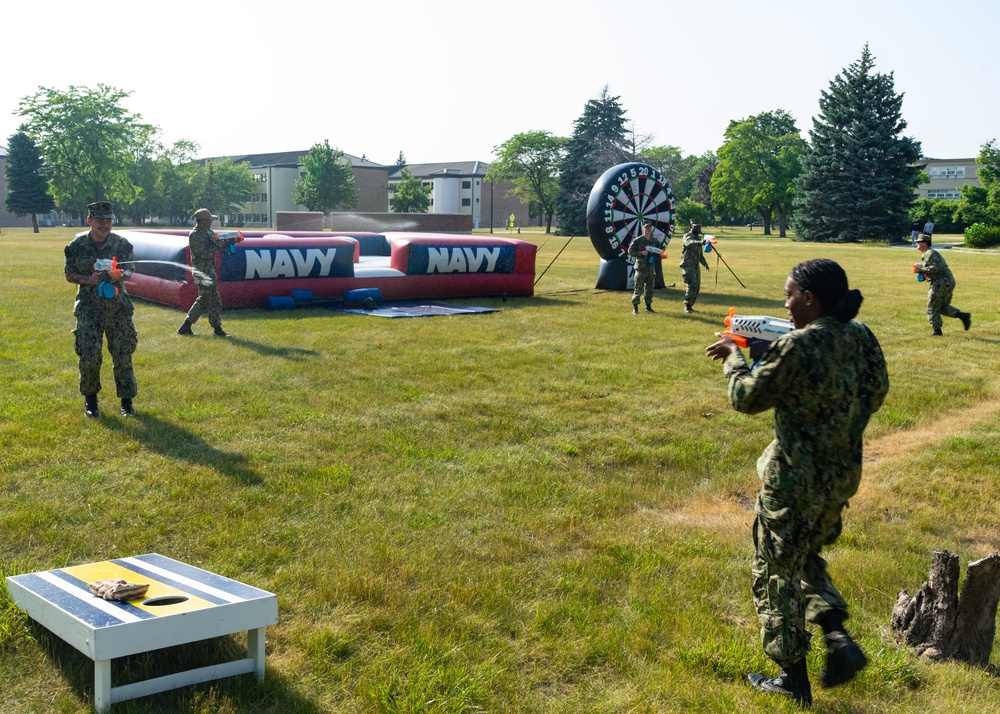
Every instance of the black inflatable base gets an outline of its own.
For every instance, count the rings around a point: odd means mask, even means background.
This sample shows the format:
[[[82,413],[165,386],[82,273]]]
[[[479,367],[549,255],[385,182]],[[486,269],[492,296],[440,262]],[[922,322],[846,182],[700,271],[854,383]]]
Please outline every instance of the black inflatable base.
[[[595,288],[605,290],[634,291],[633,268],[627,261],[621,258],[610,260],[601,259],[598,278]],[[662,261],[656,261],[656,277],[654,283],[654,289],[660,289],[665,287],[662,269]]]

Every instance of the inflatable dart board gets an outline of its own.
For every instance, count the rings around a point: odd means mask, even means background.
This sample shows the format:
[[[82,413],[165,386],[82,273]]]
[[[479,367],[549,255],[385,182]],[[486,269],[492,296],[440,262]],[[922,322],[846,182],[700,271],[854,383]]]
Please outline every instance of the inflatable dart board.
[[[640,232],[642,219],[651,221],[654,227],[653,234],[665,247],[673,235],[675,219],[675,199],[668,181],[661,172],[644,163],[631,162],[618,165],[606,170],[595,184],[590,194],[587,209],[587,224],[589,236],[599,256],[608,261],[618,258],[633,262],[627,252],[632,238]]]

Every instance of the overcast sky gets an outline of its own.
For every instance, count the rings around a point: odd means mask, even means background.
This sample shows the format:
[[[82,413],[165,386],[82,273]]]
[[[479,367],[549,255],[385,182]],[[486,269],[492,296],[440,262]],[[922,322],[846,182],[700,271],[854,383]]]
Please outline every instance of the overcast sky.
[[[904,93],[905,133],[921,142],[924,156],[943,158],[975,157],[983,143],[1000,135],[1000,44],[996,40],[1000,9],[998,0],[841,0],[832,3],[807,0],[520,0],[331,1],[151,2],[108,0],[90,4],[12,0],[0,8],[0,146],[18,129],[18,101],[43,87],[58,89],[104,84],[132,92],[125,106],[159,128],[166,144],[185,138],[201,145],[201,156],[304,150],[325,139],[347,153],[388,165],[402,151],[410,163],[492,159],[492,148],[519,132],[542,130],[568,137],[586,102],[597,97],[605,85],[619,98],[636,132],[653,135],[655,145],[678,145],[686,155],[718,149],[729,121],[780,108],[791,112],[806,139],[822,90],[869,45],[879,72],[894,74],[896,92]]]

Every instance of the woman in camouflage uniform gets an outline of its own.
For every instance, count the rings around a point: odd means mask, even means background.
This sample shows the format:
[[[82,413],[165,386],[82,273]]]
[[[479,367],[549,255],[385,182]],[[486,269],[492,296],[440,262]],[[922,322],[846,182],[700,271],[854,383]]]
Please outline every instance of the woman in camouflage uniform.
[[[812,703],[805,657],[811,640],[805,622],[817,623],[824,632],[828,658],[820,681],[825,688],[848,682],[867,664],[866,657],[844,628],[849,608],[830,578],[820,551],[837,540],[842,530],[842,511],[859,487],[862,469],[862,436],[871,415],[881,407],[889,386],[885,361],[879,343],[867,326],[854,320],[864,299],[858,290],[850,290],[844,270],[832,260],[820,259],[803,262],[793,269],[785,284],[786,306],[795,329],[775,340],[752,371],[735,342],[725,337],[707,348],[708,357],[723,360],[730,401],[738,412],[753,413],[774,409],[776,437],[758,460],[757,469],[762,485],[755,505],[753,579],[753,595],[765,653],[783,669],[776,678],[750,673],[747,678],[756,690],[789,696],[803,703]]]

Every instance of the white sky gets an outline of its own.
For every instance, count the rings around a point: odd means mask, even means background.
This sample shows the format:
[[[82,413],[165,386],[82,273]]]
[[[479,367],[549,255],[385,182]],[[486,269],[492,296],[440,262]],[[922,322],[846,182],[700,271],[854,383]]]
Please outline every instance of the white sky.
[[[605,84],[619,98],[637,132],[654,135],[654,144],[679,146],[686,155],[718,149],[729,121],[780,108],[790,111],[806,139],[822,90],[869,45],[879,72],[894,74],[896,92],[904,92],[905,133],[922,142],[924,156],[942,158],[975,157],[983,143],[1000,135],[1000,43],[996,42],[1000,3],[995,0],[620,0],[392,0],[174,1],[104,0],[95,4],[10,0],[0,10],[0,146],[18,129],[17,102],[42,86],[62,90],[101,83],[133,92],[124,105],[161,129],[166,144],[183,138],[199,143],[202,156],[303,150],[325,139],[347,153],[388,165],[403,151],[409,163],[492,159],[492,148],[517,133],[541,129],[568,137],[586,102],[597,97]]]

